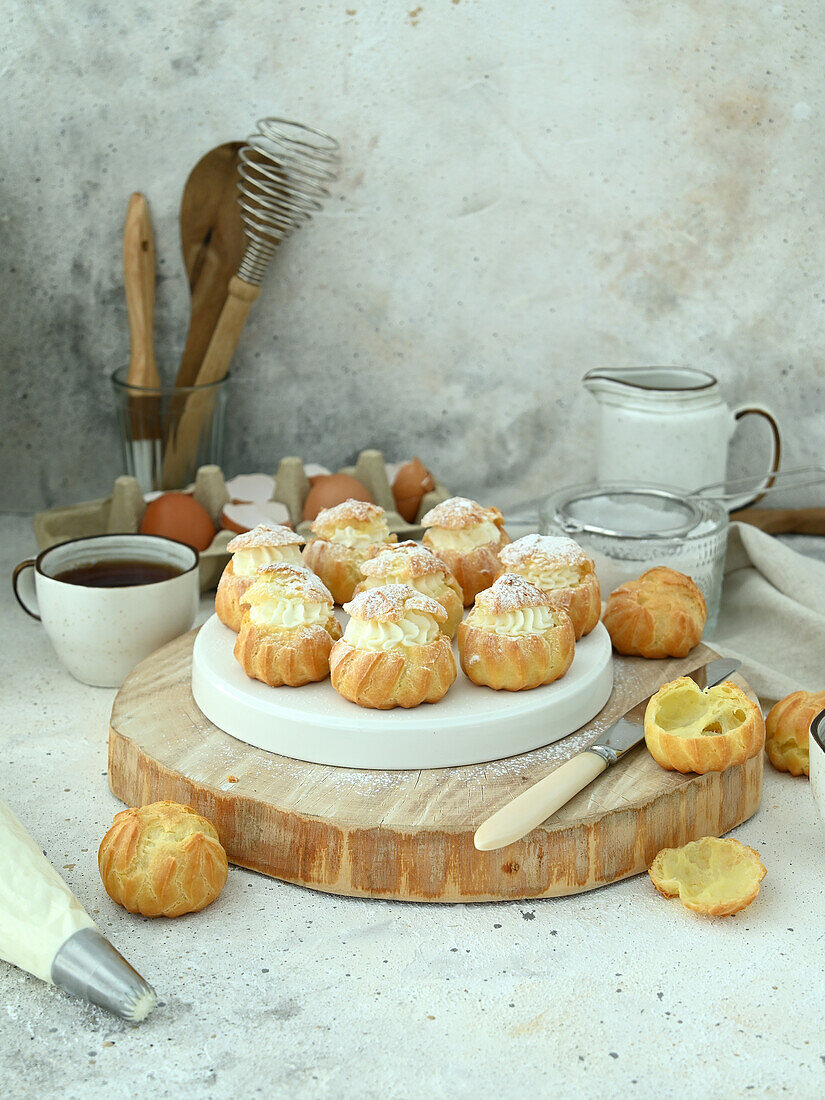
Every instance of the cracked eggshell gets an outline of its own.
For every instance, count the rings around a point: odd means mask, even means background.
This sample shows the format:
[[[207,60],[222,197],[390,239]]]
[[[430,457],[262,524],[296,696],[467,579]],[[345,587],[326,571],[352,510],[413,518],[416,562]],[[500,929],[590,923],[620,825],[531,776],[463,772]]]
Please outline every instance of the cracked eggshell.
[[[280,501],[268,500],[264,502],[231,502],[225,505],[220,515],[220,528],[236,533],[244,533],[261,524],[292,526],[288,508]]]

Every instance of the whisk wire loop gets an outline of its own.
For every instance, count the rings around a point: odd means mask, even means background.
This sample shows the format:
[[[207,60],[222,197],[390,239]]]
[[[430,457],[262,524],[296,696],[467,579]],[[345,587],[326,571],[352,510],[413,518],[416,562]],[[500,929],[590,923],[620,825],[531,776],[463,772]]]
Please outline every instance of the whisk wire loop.
[[[275,248],[322,208],[322,201],[329,196],[328,185],[337,180],[338,142],[325,132],[288,120],[272,117],[257,121],[258,132],[249,137],[239,153],[239,205],[249,245],[238,269],[240,279],[259,286]]]

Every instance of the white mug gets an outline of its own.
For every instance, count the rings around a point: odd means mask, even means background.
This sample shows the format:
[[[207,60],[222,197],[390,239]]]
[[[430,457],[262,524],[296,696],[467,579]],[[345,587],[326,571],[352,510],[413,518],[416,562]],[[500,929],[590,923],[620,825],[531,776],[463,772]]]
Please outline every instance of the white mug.
[[[54,546],[19,564],[14,570],[13,585],[16,598],[28,615],[41,620],[61,662],[76,679],[93,686],[118,687],[135,665],[160,646],[192,628],[199,604],[198,552],[188,545],[159,536],[138,534],[113,534],[76,539]],[[56,579],[58,574],[82,566],[135,559],[179,568],[180,574],[150,583],[113,587],[98,587]]]

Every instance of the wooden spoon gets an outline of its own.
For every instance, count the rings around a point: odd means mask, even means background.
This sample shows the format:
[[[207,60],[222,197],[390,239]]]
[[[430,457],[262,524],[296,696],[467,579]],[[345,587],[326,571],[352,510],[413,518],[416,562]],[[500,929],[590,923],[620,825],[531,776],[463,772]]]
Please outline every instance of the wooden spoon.
[[[189,330],[176,379],[176,386],[194,385],[227,296],[230,279],[236,273],[246,246],[246,242],[238,201],[238,155],[243,142],[228,142],[211,150],[200,159],[191,172],[184,187],[180,211],[181,245],[191,293],[191,310]]]

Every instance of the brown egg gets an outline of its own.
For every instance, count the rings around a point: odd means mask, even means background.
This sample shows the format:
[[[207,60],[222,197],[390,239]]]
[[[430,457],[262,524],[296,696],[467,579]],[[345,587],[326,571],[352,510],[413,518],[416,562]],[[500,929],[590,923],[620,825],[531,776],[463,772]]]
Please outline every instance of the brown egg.
[[[180,541],[192,546],[199,551],[205,550],[210,544],[216,533],[215,527],[208,513],[191,495],[178,492],[167,492],[148,504],[139,527],[141,533],[159,535]]]
[[[435,484],[431,474],[417,457],[415,458],[400,467],[395,477],[392,488],[397,510],[404,519],[410,523],[414,522],[417,516],[423,496],[435,488]]]
[[[373,502],[372,496],[362,483],[349,475],[340,474],[316,477],[304,503],[303,520],[313,520],[322,509],[332,507],[348,499]]]

